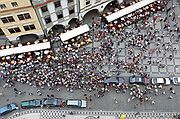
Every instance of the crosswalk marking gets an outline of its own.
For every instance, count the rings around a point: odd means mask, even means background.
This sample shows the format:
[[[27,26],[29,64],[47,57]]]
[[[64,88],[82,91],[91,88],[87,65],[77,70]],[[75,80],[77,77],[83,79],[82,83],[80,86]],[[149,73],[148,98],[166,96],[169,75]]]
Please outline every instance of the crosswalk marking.
[[[73,112],[73,115],[80,116],[111,116],[118,117],[122,114],[125,114],[127,117],[127,119],[174,119],[173,116],[180,113],[172,112],[154,112],[125,112],[109,111],[87,111],[71,110],[56,110],[36,109],[34,110],[27,110],[19,113],[19,114],[11,116],[8,118],[6,119],[12,119],[16,117],[21,115],[25,115],[31,113],[40,113],[41,116],[40,119],[67,119],[63,116],[66,115],[70,115],[70,112]]]

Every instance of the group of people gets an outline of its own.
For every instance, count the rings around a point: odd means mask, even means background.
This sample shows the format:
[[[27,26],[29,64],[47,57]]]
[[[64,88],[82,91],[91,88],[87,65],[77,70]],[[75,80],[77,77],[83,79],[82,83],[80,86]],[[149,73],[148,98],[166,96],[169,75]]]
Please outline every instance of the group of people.
[[[59,91],[61,86],[66,87],[67,91],[73,92],[76,89],[82,89],[83,92],[88,91],[93,92],[96,97],[100,97],[104,95],[104,93],[109,91],[109,88],[103,84],[104,79],[109,76],[110,69],[106,70],[104,66],[114,65],[117,72],[121,72],[121,68],[122,69],[134,75],[140,75],[146,78],[150,76],[146,71],[148,66],[142,66],[141,63],[142,60],[147,60],[148,64],[154,63],[160,65],[163,59],[157,59],[153,62],[151,54],[152,56],[154,52],[162,53],[165,57],[167,52],[178,52],[178,50],[171,48],[171,43],[161,43],[164,36],[160,31],[155,30],[156,26],[156,22],[161,21],[163,26],[162,29],[168,32],[171,37],[175,37],[175,33],[179,33],[179,27],[175,25],[170,24],[166,19],[174,19],[172,6],[169,11],[165,8],[167,3],[158,0],[158,1],[143,8],[131,14],[117,20],[117,23],[113,23],[113,27],[109,27],[111,23],[105,23],[100,19],[97,21],[93,21],[90,32],[88,36],[89,38],[93,39],[93,42],[100,42],[100,45],[97,47],[92,47],[90,51],[84,47],[80,48],[71,48],[71,50],[61,45],[61,47],[55,50],[56,56],[47,60],[31,59],[30,61],[15,65],[8,65],[7,67],[2,64],[0,68],[6,72],[1,71],[1,75],[5,81],[4,87],[12,87],[16,81],[17,82],[30,85],[30,86],[43,88],[47,87],[51,90],[56,89]],[[144,99],[144,92],[136,86],[131,89],[130,95],[139,98],[142,103]],[[126,46],[124,47],[128,49],[127,59],[125,60],[117,58],[122,53],[120,46],[123,42],[127,42]],[[112,86],[118,91],[122,89],[124,93],[128,88],[128,84],[122,84],[124,85]],[[127,32],[124,27],[129,25],[135,23],[133,30]],[[154,42],[158,43],[155,49],[149,49],[150,42]],[[163,10],[168,13],[172,12],[172,15],[165,17],[161,16]],[[120,29],[122,30],[112,28],[120,23],[125,25]],[[59,40],[59,35],[56,35],[56,37],[52,37],[54,42]],[[138,48],[140,52],[134,52]],[[153,16],[152,21],[149,16]],[[112,40],[116,38],[116,41]],[[173,58],[170,55],[169,58]]]
[[[163,1],[158,1],[160,0],[156,1],[142,8],[123,17],[114,21],[108,25],[110,28],[116,30],[120,30],[126,26],[128,26],[132,24],[137,22],[138,21],[142,19],[143,19],[147,20],[145,19],[149,17],[147,16],[150,16],[158,12],[159,11],[164,11],[164,5]]]

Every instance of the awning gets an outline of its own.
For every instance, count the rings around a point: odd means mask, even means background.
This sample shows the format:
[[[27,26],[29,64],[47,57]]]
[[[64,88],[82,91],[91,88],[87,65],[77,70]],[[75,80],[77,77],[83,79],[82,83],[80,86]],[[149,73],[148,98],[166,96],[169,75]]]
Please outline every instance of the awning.
[[[0,50],[0,57],[5,56],[11,55],[14,54],[23,53],[33,51],[41,50],[45,49],[49,49],[51,46],[50,47],[50,42],[44,42],[46,43],[41,43],[29,45],[18,47],[11,48],[7,49]]]
[[[123,16],[135,11],[147,5],[156,1],[158,0],[143,0],[139,2],[125,8],[116,12],[111,14],[107,16],[106,17],[107,21],[110,22],[115,20]]]
[[[62,41],[63,42],[68,40],[72,38],[82,34],[89,31],[90,29],[88,25],[86,24],[84,25],[79,27],[72,30],[68,31],[67,32],[60,35],[60,37]]]

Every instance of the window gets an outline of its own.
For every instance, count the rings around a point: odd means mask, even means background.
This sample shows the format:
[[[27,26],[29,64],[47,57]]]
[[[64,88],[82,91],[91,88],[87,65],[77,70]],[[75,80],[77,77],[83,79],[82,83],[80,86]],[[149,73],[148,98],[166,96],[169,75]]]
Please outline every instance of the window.
[[[59,19],[63,18],[63,14],[62,11],[57,13],[57,18]]]
[[[34,24],[30,25],[23,26],[25,30],[25,31],[32,30],[36,29],[34,25]]]
[[[72,3],[74,1],[72,0],[68,0],[68,3]]]
[[[46,16],[45,19],[46,24],[50,23],[51,21],[51,20],[50,16]]]
[[[8,23],[9,22],[6,16],[5,18],[1,18],[2,22],[4,23]]]
[[[11,16],[7,17],[5,17],[1,18],[2,22],[4,23],[15,22],[14,18]]]
[[[26,14],[21,14],[17,15],[20,21],[21,20],[30,19],[31,17],[29,13],[24,13]]]
[[[20,32],[22,31],[18,28],[20,27],[14,27],[16,28],[11,28],[7,30],[11,33],[11,34]]]
[[[60,1],[58,1],[54,2],[55,9],[56,8],[57,8],[61,6],[61,5]]]
[[[5,4],[0,4],[0,8],[3,9],[7,8]]]
[[[13,7],[17,7],[18,6],[17,2],[11,2],[11,4]]]
[[[8,22],[15,22],[14,18],[11,16],[6,18],[10,21]]]
[[[86,5],[90,5],[90,0],[86,0]]]
[[[29,13],[25,13],[24,16],[26,19],[30,19],[31,17]]]
[[[48,10],[47,6],[42,6],[44,7],[41,7],[42,12],[47,12]]]
[[[69,14],[73,14],[74,12],[74,7],[75,6],[69,8]]]

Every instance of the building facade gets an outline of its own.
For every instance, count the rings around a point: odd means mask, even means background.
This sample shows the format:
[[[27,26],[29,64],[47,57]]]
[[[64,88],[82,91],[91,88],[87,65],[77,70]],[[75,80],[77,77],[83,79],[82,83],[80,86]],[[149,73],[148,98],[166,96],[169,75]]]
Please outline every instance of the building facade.
[[[32,3],[35,9],[41,23],[43,30],[47,36],[52,31],[59,29],[57,28],[64,29],[71,25],[71,21],[72,22],[77,20],[82,21],[85,15],[93,10],[97,10],[99,13],[103,11],[107,5],[113,1],[117,1],[115,0],[32,0]],[[123,0],[118,0],[119,3],[123,2]]]
[[[77,0],[32,0],[32,3],[35,9],[41,23],[43,29],[46,35],[50,32],[53,30],[51,29],[56,29],[58,27],[62,28],[62,29],[68,26],[69,22],[74,19],[78,19],[78,9]]]
[[[29,35],[35,36],[36,38],[43,37],[44,37],[44,34],[40,24],[38,18],[32,5],[30,1],[28,0],[0,0],[0,28],[4,34],[10,41],[19,40],[23,40],[24,36]]]
[[[106,7],[111,3],[114,1],[116,1],[120,3],[124,1],[122,0],[0,0],[0,28],[1,34],[5,34],[6,36],[10,41],[17,40],[24,38],[23,36],[30,35],[36,35],[37,38],[42,37],[47,36],[55,30],[62,30],[69,27],[73,22],[79,21],[83,21],[86,15],[88,17],[88,13],[94,10],[98,11],[98,13],[99,13],[103,12]]]

